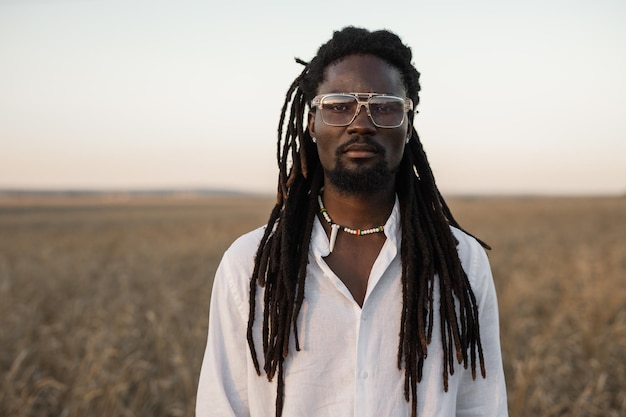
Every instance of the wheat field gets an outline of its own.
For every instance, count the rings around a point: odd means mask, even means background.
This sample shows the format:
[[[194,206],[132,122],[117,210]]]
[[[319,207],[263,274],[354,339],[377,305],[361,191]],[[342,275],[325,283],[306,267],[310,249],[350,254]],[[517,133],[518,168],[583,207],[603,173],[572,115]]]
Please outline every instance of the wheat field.
[[[204,348],[212,277],[224,250],[237,236],[266,222],[273,199],[258,197],[90,197],[36,198],[3,197],[0,202],[0,416],[22,417],[143,416],[193,417],[196,385]],[[511,416],[626,416],[626,198],[451,198],[449,203],[461,225],[493,246],[489,254],[499,296],[502,345]]]

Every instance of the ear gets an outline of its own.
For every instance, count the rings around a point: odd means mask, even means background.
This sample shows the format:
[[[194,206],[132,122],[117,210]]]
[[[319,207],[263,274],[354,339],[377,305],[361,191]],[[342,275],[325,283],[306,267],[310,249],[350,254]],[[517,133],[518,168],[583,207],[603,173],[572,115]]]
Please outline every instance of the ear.
[[[309,131],[312,137],[314,137],[316,136],[315,131],[315,121],[316,113],[313,111],[309,111],[308,116],[308,125]]]

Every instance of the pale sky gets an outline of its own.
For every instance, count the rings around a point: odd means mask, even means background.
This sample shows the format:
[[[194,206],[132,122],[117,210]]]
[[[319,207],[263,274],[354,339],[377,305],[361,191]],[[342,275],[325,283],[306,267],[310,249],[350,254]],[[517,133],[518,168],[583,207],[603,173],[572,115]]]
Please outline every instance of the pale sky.
[[[277,174],[275,156],[277,124],[286,89],[302,68],[293,58],[311,59],[319,46],[331,37],[333,31],[348,25],[395,31],[413,50],[415,67],[421,72],[422,95],[415,124],[428,155],[439,186],[444,194],[626,194],[626,2],[622,0],[428,1],[274,1],[0,0],[0,189],[125,189],[209,187],[266,193],[275,193]]]

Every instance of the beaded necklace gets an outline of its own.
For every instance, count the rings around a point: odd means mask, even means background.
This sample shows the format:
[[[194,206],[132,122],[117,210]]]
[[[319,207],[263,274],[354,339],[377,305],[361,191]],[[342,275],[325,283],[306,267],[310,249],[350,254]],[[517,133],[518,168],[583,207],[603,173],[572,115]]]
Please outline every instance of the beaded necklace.
[[[330,217],[327,211],[323,205],[321,194],[318,194],[318,201],[320,212],[331,228],[330,247],[330,252],[333,251],[337,235],[339,230],[341,230],[347,233],[358,236],[362,236],[375,233],[379,233],[384,231],[384,226],[380,226],[372,228],[366,229],[354,229],[334,223]]]

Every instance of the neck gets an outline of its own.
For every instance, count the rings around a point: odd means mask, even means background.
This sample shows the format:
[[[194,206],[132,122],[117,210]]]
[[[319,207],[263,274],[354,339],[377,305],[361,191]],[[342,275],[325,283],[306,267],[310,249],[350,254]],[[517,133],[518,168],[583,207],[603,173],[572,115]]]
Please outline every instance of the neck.
[[[365,229],[379,226],[385,224],[393,209],[395,201],[395,189],[391,188],[370,193],[348,194],[343,193],[327,183],[322,193],[323,201],[325,207],[332,218],[333,222],[356,229]]]

